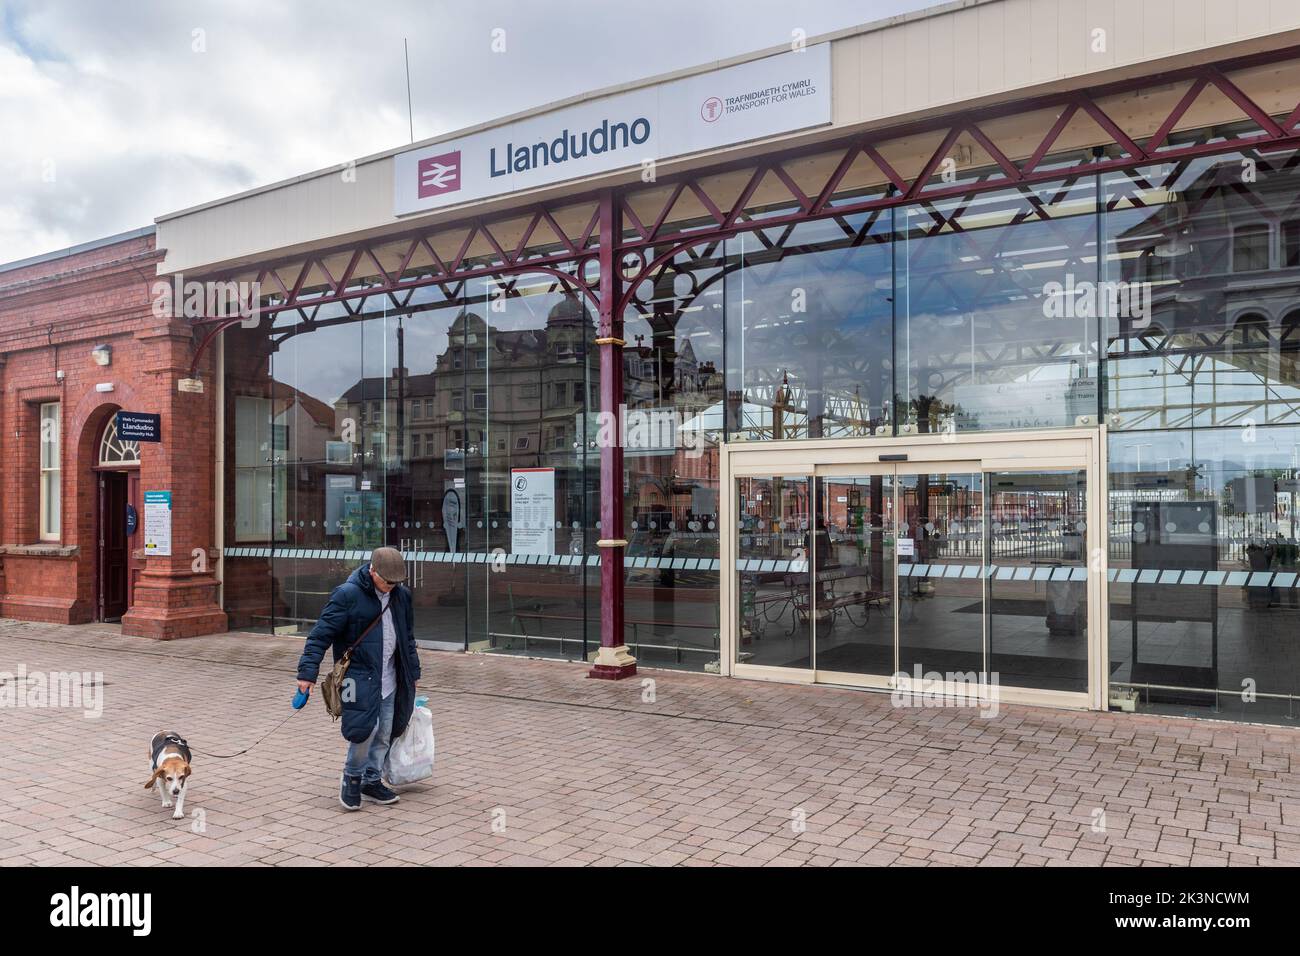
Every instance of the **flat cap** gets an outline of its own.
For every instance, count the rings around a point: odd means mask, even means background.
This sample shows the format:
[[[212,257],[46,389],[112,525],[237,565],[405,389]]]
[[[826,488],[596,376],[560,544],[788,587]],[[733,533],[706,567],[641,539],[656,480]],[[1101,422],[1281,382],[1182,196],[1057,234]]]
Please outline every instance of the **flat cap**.
[[[374,550],[370,560],[371,569],[386,581],[392,584],[400,583],[406,580],[406,572],[403,557],[397,549],[390,547],[382,547]]]

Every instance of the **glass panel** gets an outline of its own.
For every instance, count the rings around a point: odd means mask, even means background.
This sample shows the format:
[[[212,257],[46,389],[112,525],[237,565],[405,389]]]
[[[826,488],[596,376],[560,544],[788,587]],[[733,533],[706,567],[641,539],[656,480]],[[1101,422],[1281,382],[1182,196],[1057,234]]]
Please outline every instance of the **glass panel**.
[[[816,666],[818,670],[887,676],[895,672],[893,604],[895,555],[893,494],[894,475],[817,477],[817,519],[814,551],[818,590],[816,596]]]
[[[41,501],[40,536],[44,539],[57,539],[61,532],[60,425],[60,406],[57,402],[40,405],[40,497]]]
[[[1080,692],[1087,691],[1088,634],[1087,626],[1086,471],[985,474],[988,499],[989,605],[989,669],[1002,685]]]
[[[921,432],[1032,428],[1074,425],[1078,416],[1098,414],[1097,363],[1097,286],[1095,192],[1092,176],[1072,185],[1052,184],[1025,196],[1019,191],[949,199],[897,211],[898,311],[896,353],[899,398],[898,420]]]
[[[584,658],[590,588],[599,585],[586,566],[599,487],[582,437],[588,397],[595,395],[593,317],[552,275],[478,283],[474,301],[448,300],[436,289],[417,289],[406,312],[392,312],[383,296],[354,303],[363,319],[327,308],[308,326],[295,313],[278,316],[267,326],[227,330],[227,552],[225,601],[234,626],[263,626],[301,633],[312,626],[331,590],[382,544],[406,552],[418,639],[456,647],[495,647]],[[510,476],[523,467],[539,478],[524,526],[512,528],[519,501]]]
[[[467,566],[469,642],[472,648],[572,658],[582,658],[589,643],[587,606],[600,592],[588,592],[585,567],[588,509],[588,454],[595,455],[586,440],[587,400],[596,384],[586,356],[595,352],[593,315],[552,276],[512,276],[508,290],[491,279],[480,284],[481,300],[456,318],[451,330],[453,347],[464,347],[458,375],[463,378],[464,407],[454,412],[453,439],[463,451],[468,500],[467,541],[472,560]]]
[[[279,632],[305,634],[314,623],[330,594],[365,558],[321,557],[326,550],[364,549],[366,555],[379,544],[383,497],[382,466],[364,438],[383,415],[366,407],[363,391],[375,392],[385,377],[376,369],[368,380],[363,374],[365,346],[371,343],[361,323],[338,324],[295,335],[296,325],[288,322],[279,334],[286,336],[271,357],[271,397],[237,399],[246,417],[236,424],[239,434],[247,427],[259,447],[244,447],[243,472],[251,465],[252,505],[271,522],[275,544],[271,559],[274,588],[273,625]],[[256,527],[246,530],[250,537],[265,536],[266,530]],[[275,458],[271,466],[257,464],[259,458]]]
[[[625,315],[624,384],[624,536],[629,541],[625,563],[625,617],[629,650],[645,665],[717,670],[719,661],[719,534],[718,527],[719,451],[724,425],[722,272],[717,255],[721,241],[688,249],[664,265],[653,282],[643,283]]]
[[[44,511],[42,517],[42,535],[54,538],[60,534],[61,526],[61,499],[60,474],[58,470],[43,472],[41,476],[41,488],[44,505]]]
[[[1140,290],[1144,308],[1131,316],[1121,315],[1108,323],[1108,408],[1119,419],[1112,428],[1155,429],[1300,422],[1300,313],[1293,290],[1300,264],[1295,255],[1295,210],[1300,199],[1300,178],[1293,173],[1299,154],[1245,151],[1113,173],[1106,180],[1106,213],[1102,220],[1107,282]],[[1256,180],[1243,189],[1242,169],[1252,169]],[[1276,268],[1271,267],[1273,245],[1280,249]]]
[[[731,440],[751,440],[867,436],[888,422],[891,390],[892,251],[888,229],[889,217],[854,216],[804,224],[783,230],[745,234],[728,241],[726,267],[728,429]]]
[[[1110,440],[1110,632],[1112,697],[1126,694],[1138,709],[1189,714],[1213,714],[1248,720],[1292,720],[1299,715],[1293,697],[1300,693],[1300,659],[1293,640],[1300,617],[1300,531],[1295,512],[1300,496],[1300,427],[1274,426],[1248,429],[1204,429],[1191,431],[1113,433]]]
[[[273,537],[282,541],[285,535],[283,481],[283,447],[273,447],[274,405],[272,399],[238,394],[235,398],[236,433],[235,452],[235,541],[268,542]]]
[[[984,598],[980,574],[983,563],[983,475],[977,474],[899,475],[898,584],[899,669],[911,678],[922,678],[928,672],[974,674],[984,671]]]
[[[271,381],[269,372],[272,343],[265,329],[236,326],[223,332],[218,346],[223,350],[225,378],[225,545],[222,599],[231,629],[266,630],[272,627],[272,609],[276,584],[271,572],[272,465],[268,463]]]
[[[807,550],[810,521],[809,479],[805,477],[755,477],[737,479],[738,544],[737,548],[738,640],[736,659],[738,663],[801,668],[811,668],[810,589]]]
[[[56,403],[47,403],[40,406],[40,420],[41,433],[40,456],[40,468],[45,469],[59,468],[60,437],[59,432],[59,413],[60,405]]]
[[[386,345],[402,372],[393,401],[394,432],[393,451],[398,461],[390,464],[386,478],[390,501],[390,522],[396,517],[399,528],[389,528],[388,541],[408,554],[425,554],[429,557],[414,562],[408,580],[416,610],[416,638],[460,648],[465,644],[465,566],[452,558],[464,552],[464,519],[465,485],[462,462],[447,453],[451,414],[447,395],[450,385],[460,383],[461,374],[450,372],[450,328],[455,315],[448,310],[390,317],[386,325]]]
[[[1109,442],[1110,600],[1111,699],[1124,707],[1265,721],[1300,717],[1292,697],[1300,691],[1300,657],[1290,636],[1300,622],[1295,514],[1300,433],[1300,315],[1294,292],[1300,260],[1296,253],[1297,152],[1240,151],[1106,174],[1102,227],[1107,278],[1148,290],[1146,312],[1108,323],[1108,409],[1114,416]]]

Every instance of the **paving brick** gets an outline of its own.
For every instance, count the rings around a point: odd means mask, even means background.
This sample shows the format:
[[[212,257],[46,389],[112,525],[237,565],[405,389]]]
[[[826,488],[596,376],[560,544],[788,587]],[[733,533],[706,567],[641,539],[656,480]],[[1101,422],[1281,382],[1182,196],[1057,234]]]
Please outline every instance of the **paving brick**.
[[[582,666],[511,658],[422,652],[439,747],[435,779],[405,791],[400,804],[345,815],[336,804],[337,775],[345,747],[335,725],[309,706],[244,757],[218,761],[199,756],[186,810],[205,812],[204,833],[172,818],[139,782],[149,735],[165,723],[182,731],[199,750],[240,749],[281,721],[301,639],[232,633],[158,645],[106,625],[73,626],[0,621],[0,662],[25,663],[30,670],[99,670],[107,676],[105,707],[87,752],[87,723],[78,711],[13,709],[0,720],[0,750],[9,755],[0,792],[0,865],[156,864],[319,865],[1037,865],[1267,865],[1300,863],[1300,788],[1293,780],[1300,733],[1282,728],[1202,728],[1180,720],[1005,706],[994,720],[950,710],[941,715],[889,707],[888,697],[836,689],[732,682],[698,674],[656,672],[656,703],[642,702],[638,684],[588,681]],[[1095,810],[1105,811],[1105,831],[1092,832]],[[278,771],[288,764],[296,769],[287,787]]]

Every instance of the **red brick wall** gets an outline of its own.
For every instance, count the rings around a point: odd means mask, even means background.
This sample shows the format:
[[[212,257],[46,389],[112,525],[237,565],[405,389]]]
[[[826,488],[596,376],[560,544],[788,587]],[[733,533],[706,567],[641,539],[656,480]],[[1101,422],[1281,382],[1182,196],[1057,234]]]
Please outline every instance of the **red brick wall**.
[[[216,582],[212,571],[194,571],[194,549],[210,550],[214,542],[213,505],[214,419],[211,354],[200,369],[208,387],[203,394],[178,393],[176,380],[187,375],[197,339],[186,319],[153,316],[151,288],[160,256],[151,234],[0,273],[0,388],[0,445],[2,505],[0,509],[0,613],[8,617],[79,623],[97,619],[97,461],[100,435],[118,408],[161,414],[162,442],[141,445],[141,487],[173,491],[173,556],[142,559],[133,604],[122,624],[125,632],[163,638],[225,630],[225,616],[216,603]],[[62,528],[59,542],[39,541],[39,403],[61,402]],[[98,366],[90,351],[101,343],[112,347],[111,365]],[[143,527],[130,539],[131,548],[143,548]],[[113,383],[112,392],[97,392],[96,383]]]

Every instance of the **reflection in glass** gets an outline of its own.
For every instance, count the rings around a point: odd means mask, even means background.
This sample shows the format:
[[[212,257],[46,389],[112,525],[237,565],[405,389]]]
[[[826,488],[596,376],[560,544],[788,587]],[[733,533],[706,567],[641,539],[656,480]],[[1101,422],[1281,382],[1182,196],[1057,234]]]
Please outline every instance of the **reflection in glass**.
[[[595,318],[576,295],[567,292],[550,276],[520,278],[506,295],[495,281],[483,282],[481,305],[459,313],[451,328],[451,346],[462,348],[460,391],[467,401],[448,416],[466,482],[467,624],[471,648],[549,656],[584,657],[589,640],[598,633],[598,591],[590,596],[584,585],[588,533],[595,519],[587,482],[596,476],[587,466],[588,447],[583,437],[589,398],[596,393]]]
[[[1300,182],[1294,174],[1296,152],[1262,154],[1246,151],[1108,174],[1105,181],[1104,270],[1107,281],[1147,285],[1150,305],[1145,314],[1118,316],[1108,323],[1108,407],[1119,416],[1112,428],[1157,429],[1242,424],[1294,423],[1300,420],[1300,257],[1294,254]],[[1249,189],[1242,188],[1241,171],[1246,163],[1256,172]]]
[[[258,329],[232,329],[226,353],[227,436],[228,542],[242,545],[226,564],[227,604],[234,624],[306,633],[336,585],[378,545],[398,546],[408,557],[418,639],[440,644],[585,658],[590,619],[598,626],[598,577],[587,578],[598,488],[584,439],[588,400],[596,398],[592,315],[553,277],[515,277],[507,290],[483,282],[472,301],[441,301],[396,314],[377,298],[360,304],[363,319],[338,314],[309,324],[287,313]],[[531,499],[527,525],[513,526],[520,504],[510,479],[523,468],[545,477],[546,494]]]
[[[1294,152],[1260,154],[1251,150],[1110,174],[1106,178],[1105,269],[1108,277],[1151,287],[1151,308],[1146,316],[1120,318],[1108,327],[1108,399],[1115,414],[1109,448],[1110,578],[1109,597],[1112,694],[1123,706],[1261,720],[1299,717],[1292,697],[1300,690],[1300,659],[1292,637],[1300,620],[1294,515],[1300,434],[1300,257],[1295,254],[1297,185]],[[1248,164],[1256,174],[1248,190],[1241,188],[1240,170]]]
[[[625,620],[627,644],[638,661],[651,666],[719,669],[719,453],[724,427],[722,271],[716,257],[723,243],[716,241],[687,250],[665,264],[656,277],[636,290],[624,318],[623,382],[625,439],[623,443],[625,568]]]
[[[892,253],[887,226],[891,218],[860,216],[797,225],[781,232],[782,247],[772,245],[778,234],[743,234],[727,242],[726,289],[728,350],[727,405],[730,440],[751,440],[867,436],[889,421],[891,371]]]
[[[983,566],[983,476],[978,474],[898,475],[899,516],[897,521],[899,670],[913,678],[930,672],[976,675],[985,670],[983,625],[984,603],[981,575]]]
[[[1091,177],[1072,185],[1054,184],[1028,196],[1017,190],[906,207],[898,211],[898,320],[895,347],[900,408],[897,419],[919,433],[1073,426],[1080,415],[1097,416],[1097,319],[1081,292],[1096,283],[1096,211]]]
[[[817,477],[817,511],[814,553],[817,585],[815,599],[816,666],[818,670],[887,676],[895,672],[893,604],[895,551],[893,499],[894,475]]]

